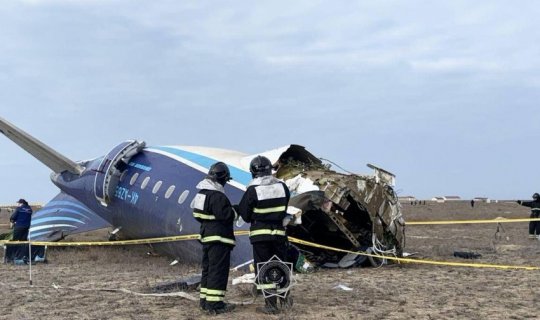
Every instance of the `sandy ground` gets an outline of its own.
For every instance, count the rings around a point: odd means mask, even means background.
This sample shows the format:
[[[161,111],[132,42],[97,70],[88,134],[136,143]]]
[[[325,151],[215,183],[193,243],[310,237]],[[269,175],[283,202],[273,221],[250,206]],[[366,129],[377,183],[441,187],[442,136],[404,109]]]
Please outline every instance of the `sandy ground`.
[[[416,319],[537,319],[540,296],[537,287],[540,271],[514,270],[412,264],[388,265],[381,268],[328,269],[297,276],[298,282],[293,291],[295,305],[291,312],[275,316],[256,315],[255,308],[264,304],[260,297],[251,304],[239,306],[231,315],[208,316],[199,311],[197,303],[184,298],[140,296],[124,292],[107,290],[126,289],[134,292],[148,293],[154,285],[199,272],[199,266],[182,264],[170,266],[170,260],[164,257],[148,257],[144,247],[51,248],[48,252],[49,263],[33,265],[33,286],[29,285],[29,266],[0,265],[0,319],[247,319]],[[416,257],[430,260],[526,266],[540,266],[540,241],[527,239],[527,223],[505,223],[501,239],[495,239],[496,224],[469,224],[434,226],[407,226],[406,252],[417,252]],[[509,218],[528,218],[529,210],[514,203],[478,204],[473,208],[466,202],[439,204],[427,202],[427,205],[402,205],[406,221],[416,221]],[[232,301],[252,301],[248,286],[229,286],[227,298]],[[454,251],[469,251],[481,254],[481,258],[473,260],[453,257]],[[103,231],[86,236],[101,240],[107,236]],[[350,287],[352,292],[334,288],[340,284]],[[6,215],[0,215],[0,224],[6,223]],[[192,297],[197,297],[197,292],[190,291]]]

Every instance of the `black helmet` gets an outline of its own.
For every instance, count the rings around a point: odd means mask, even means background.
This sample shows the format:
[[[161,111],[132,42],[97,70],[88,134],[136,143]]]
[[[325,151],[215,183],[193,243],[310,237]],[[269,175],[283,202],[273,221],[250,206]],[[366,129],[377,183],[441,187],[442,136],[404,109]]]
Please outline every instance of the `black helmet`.
[[[250,171],[252,175],[253,178],[265,176],[273,174],[272,173],[272,165],[269,159],[263,156],[257,156],[251,161],[250,166]]]
[[[20,199],[16,202],[19,204],[28,205],[28,202],[24,199],[20,198],[22,199]]]
[[[534,193],[532,197],[534,200],[540,200],[540,194],[538,193]]]
[[[208,178],[213,181],[217,182],[224,186],[226,183],[232,179],[230,175],[230,173],[229,169],[225,163],[221,162],[217,162],[210,167],[207,177]]]

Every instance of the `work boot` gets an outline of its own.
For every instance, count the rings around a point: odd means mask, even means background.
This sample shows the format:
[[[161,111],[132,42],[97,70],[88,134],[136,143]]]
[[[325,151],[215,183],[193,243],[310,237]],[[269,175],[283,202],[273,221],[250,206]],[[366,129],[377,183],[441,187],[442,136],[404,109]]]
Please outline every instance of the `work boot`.
[[[202,309],[203,311],[206,310],[206,299],[200,299],[199,307],[201,311]]]
[[[293,298],[289,295],[288,295],[284,298],[280,298],[279,303],[280,301],[281,309],[286,310],[288,310],[292,308],[293,304]]]
[[[280,311],[277,307],[277,298],[275,297],[270,297],[265,299],[265,306],[263,307],[257,307],[255,311],[266,314],[278,314],[281,312]]]
[[[222,314],[225,313],[233,311],[235,309],[235,305],[227,303],[223,303],[213,308],[207,308],[207,312],[212,315]]]

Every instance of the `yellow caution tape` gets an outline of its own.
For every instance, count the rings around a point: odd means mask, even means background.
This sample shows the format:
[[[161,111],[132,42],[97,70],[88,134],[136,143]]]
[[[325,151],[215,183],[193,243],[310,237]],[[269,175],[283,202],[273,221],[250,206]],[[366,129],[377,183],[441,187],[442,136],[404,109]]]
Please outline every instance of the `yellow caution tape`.
[[[56,247],[67,246],[111,246],[128,245],[147,244],[169,242],[181,241],[190,240],[198,240],[201,236],[198,234],[189,234],[191,235],[172,236],[168,237],[152,238],[132,240],[114,241],[102,241],[80,242],[56,242],[34,241],[30,241],[31,245],[58,246]],[[25,244],[29,243],[29,241],[13,241],[3,240],[5,241],[0,241],[0,245],[7,244],[12,245],[21,244]],[[235,231],[235,235],[245,235],[250,234],[248,230]]]
[[[384,259],[402,262],[447,266],[459,266],[468,267],[483,268],[506,269],[540,270],[540,267],[530,266],[516,266],[506,265],[484,264],[453,262],[433,261],[420,259],[400,258],[392,256],[385,256],[373,254],[370,254],[366,252],[357,252],[336,248],[331,247],[310,242],[292,237],[288,237],[289,241],[294,243],[325,249],[334,251],[366,256],[373,257],[380,259]]]
[[[357,252],[318,244],[289,236],[288,238],[290,242],[318,248],[340,252],[366,256],[406,263],[431,264],[431,265],[452,266],[472,267],[481,268],[508,269],[536,270],[540,270],[540,267],[530,266],[520,266],[470,263],[436,261],[419,259],[401,258],[393,256],[386,256],[375,254],[370,254],[366,252]],[[169,237],[151,238],[134,240],[114,241],[82,242],[55,242],[33,241],[0,241],[0,245],[13,245],[30,243],[33,245],[56,246],[106,246],[129,245],[144,244],[159,243],[190,240],[198,240],[201,236],[195,233],[190,235],[173,236]],[[235,231],[235,235],[246,235],[250,232],[246,230]]]
[[[521,222],[540,221],[540,218],[519,218],[515,219],[499,218],[494,219],[482,220],[459,220],[437,221],[426,221],[422,222],[414,221],[410,222],[406,221],[404,225],[434,225],[455,224],[470,224],[493,223],[504,223]]]
[[[197,233],[192,235],[188,235],[154,238],[140,239],[134,240],[112,241],[102,241],[80,242],[57,242],[35,241],[0,241],[0,244],[24,244],[31,243],[32,245],[55,246],[111,246],[128,245],[145,244],[158,243],[179,241],[190,240],[194,240],[199,239],[200,236]]]

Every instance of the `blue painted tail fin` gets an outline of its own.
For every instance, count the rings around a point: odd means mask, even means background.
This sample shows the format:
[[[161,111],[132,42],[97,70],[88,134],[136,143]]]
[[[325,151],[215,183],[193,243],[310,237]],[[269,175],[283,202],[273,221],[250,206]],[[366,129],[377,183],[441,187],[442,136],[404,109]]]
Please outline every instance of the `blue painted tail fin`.
[[[111,225],[82,203],[76,199],[62,192],[33,215],[29,235],[29,239],[33,241],[55,241],[63,239],[65,236],[110,227]]]

